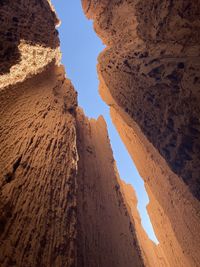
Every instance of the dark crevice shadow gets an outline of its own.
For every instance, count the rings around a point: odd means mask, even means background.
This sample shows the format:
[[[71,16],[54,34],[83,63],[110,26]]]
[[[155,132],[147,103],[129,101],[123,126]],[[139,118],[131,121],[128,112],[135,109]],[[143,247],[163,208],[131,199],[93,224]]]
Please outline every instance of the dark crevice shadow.
[[[20,62],[21,56],[20,52],[18,48],[21,40],[32,45],[36,45],[36,44],[54,49],[59,46],[59,42],[58,33],[55,27],[59,22],[55,14],[52,10],[50,5],[47,1],[41,0],[14,0],[0,0],[0,67],[0,75],[10,72],[10,68],[14,65]]]

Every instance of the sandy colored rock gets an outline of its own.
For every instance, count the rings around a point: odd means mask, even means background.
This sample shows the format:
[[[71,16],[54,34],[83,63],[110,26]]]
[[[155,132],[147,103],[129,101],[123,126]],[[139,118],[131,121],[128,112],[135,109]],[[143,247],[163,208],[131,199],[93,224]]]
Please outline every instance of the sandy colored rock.
[[[65,76],[65,70],[59,63],[60,53],[56,27],[58,20],[49,1],[38,1],[30,0],[15,4],[10,1],[1,1],[0,8],[2,27],[0,33],[2,44],[0,63],[0,163],[0,267],[7,267],[45,267],[82,267],[105,266],[121,267],[144,266],[144,259],[137,238],[134,222],[129,215],[128,210],[121,192],[118,175],[112,152],[104,119],[100,117],[97,121],[87,119],[77,106],[77,95],[71,83]]]
[[[123,197],[119,183],[119,178],[115,162],[112,154],[105,121],[103,117],[99,117],[97,121],[93,119],[89,120],[84,117],[83,113],[79,110],[77,114],[78,132],[78,148],[79,156],[78,171],[79,173],[77,178],[78,186],[77,200],[78,220],[78,229],[77,233],[78,239],[78,267],[94,267],[98,266],[111,267],[121,267],[144,266],[144,260],[143,260],[135,231],[134,221],[131,220]]]
[[[65,70],[60,64],[59,41],[56,28],[59,22],[49,0],[6,1],[0,2],[0,18],[1,22],[0,37],[0,213],[0,267],[35,267],[97,267],[130,267],[134,266],[163,267],[194,267],[200,265],[199,254],[199,172],[199,60],[199,7],[198,2],[180,1],[165,1],[161,4],[154,0],[148,2],[123,0],[83,1],[83,7],[87,16],[95,20],[95,29],[108,46],[99,59],[100,94],[112,107],[111,116],[122,138],[134,160],[144,180],[150,199],[148,209],[160,243],[157,247],[147,236],[142,227],[136,206],[137,202],[133,189],[120,180],[112,152],[104,119],[100,117],[96,120],[86,118],[84,114],[77,106],[77,94],[71,83],[65,76]],[[171,31],[172,27],[176,28],[177,32]]]
[[[77,188],[76,179],[78,156],[76,142],[76,124],[74,115],[77,104],[77,95],[70,81],[65,78],[65,69],[58,65],[60,57],[58,33],[55,27],[59,22],[49,1],[32,1],[1,1],[0,5],[1,25],[0,34],[1,38],[0,51],[0,146],[0,261],[0,267],[19,266],[23,267],[42,266],[75,266],[77,258],[76,237],[77,229],[76,202],[76,192]]]
[[[38,1],[34,0],[15,1],[9,0],[2,0],[0,3],[0,21],[1,25],[0,32],[0,90],[9,85],[23,80],[42,71],[50,62],[55,61],[58,63],[60,59],[59,42],[58,33],[55,27],[60,23],[49,1],[45,0]]]
[[[118,130],[144,181],[150,197],[149,212],[161,246],[165,250],[167,259],[171,266],[200,266],[199,250],[200,210],[200,183],[199,179],[200,153],[199,147],[200,125],[199,117],[200,111],[199,107],[200,99],[200,66],[199,62],[200,54],[199,38],[200,28],[200,1],[162,1],[152,0],[147,2],[142,0],[132,1],[125,0],[113,1],[92,1],[82,0],[84,10],[87,17],[94,20],[94,29],[108,47],[100,54],[98,68],[100,83],[100,93],[105,102],[112,107],[112,118]]]
[[[135,229],[140,248],[141,248],[142,256],[144,260],[145,266],[154,267],[154,266],[163,267],[161,266],[165,267],[176,266],[174,265],[170,265],[166,256],[166,252],[159,244],[157,245],[151,240],[150,240],[141,223],[141,219],[139,213],[137,209],[137,201],[136,194],[131,184],[126,184],[123,180],[119,180],[119,183],[121,188],[122,194],[132,221],[134,221]]]
[[[200,49],[199,42],[199,21],[200,7],[199,2],[183,1],[166,1],[162,4],[158,1],[152,0],[147,5],[142,1],[109,1],[108,5],[103,5],[100,1],[95,4],[96,9],[104,8],[100,14],[93,11],[91,3],[91,11],[86,8],[86,15],[94,19],[94,28],[107,46],[106,50],[99,56],[99,72],[115,101],[139,126],[148,139],[165,159],[170,167],[186,184],[195,197],[199,199],[199,173],[198,169],[199,163],[199,135],[200,131],[199,116],[199,103],[200,99],[199,84],[200,67],[199,62]],[[152,16],[147,17],[146,12],[152,10],[150,14],[155,13],[154,23]],[[172,30],[172,24],[176,29],[176,36]],[[184,12],[187,6],[187,16]]]
[[[53,65],[48,67],[46,71],[12,87],[3,90],[0,94],[1,109],[0,114],[0,142],[1,146],[0,153],[0,215],[0,266],[31,266],[74,266],[75,262],[76,216],[76,180],[77,164],[76,131],[73,113],[76,107],[76,94],[70,82],[66,80],[63,67],[57,67]]]
[[[144,180],[146,189],[149,196],[150,202],[148,206],[148,210],[155,233],[159,241],[159,246],[164,253],[169,264],[169,266],[198,266],[199,248],[199,236],[195,233],[198,231],[199,223],[199,216],[197,212],[199,205],[198,201],[194,201],[190,193],[188,193],[186,186],[178,179],[166,165],[166,163],[155,150],[155,149],[145,138],[136,124],[129,126],[123,121],[118,112],[113,109],[111,111],[112,119],[118,130],[120,135],[133,159],[135,164]]]

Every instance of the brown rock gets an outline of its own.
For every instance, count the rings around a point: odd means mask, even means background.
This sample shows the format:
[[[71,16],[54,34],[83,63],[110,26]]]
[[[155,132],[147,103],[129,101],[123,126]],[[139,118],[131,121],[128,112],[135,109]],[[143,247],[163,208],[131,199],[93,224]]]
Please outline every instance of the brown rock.
[[[90,1],[83,0],[83,6],[88,17],[95,19],[95,28],[108,47],[100,57],[99,71],[102,97],[112,106],[111,115],[118,130],[145,181],[150,200],[148,208],[160,243],[157,247],[147,236],[142,227],[136,207],[137,203],[133,189],[120,180],[113,157],[105,122],[101,116],[97,121],[87,119],[77,105],[77,95],[70,81],[65,78],[65,70],[60,64],[59,41],[55,27],[59,22],[49,1],[24,0],[17,3],[2,0],[0,4],[1,35],[0,52],[0,238],[0,267],[18,266],[95,267],[169,266],[178,267],[199,266],[199,189],[198,185],[199,161],[199,116],[198,62],[199,50],[199,6],[197,2],[191,4],[187,1],[165,1],[161,4],[154,0],[146,4],[143,0],[133,1]],[[172,30],[172,26],[177,29],[177,35]],[[170,143],[169,153],[165,151]]]
[[[10,1],[3,1],[0,5],[0,11],[3,24],[0,34],[8,32],[9,40],[2,39],[3,47],[1,59],[0,116],[0,267],[17,266],[23,267],[42,266],[62,267],[82,266],[108,266],[119,267],[144,266],[144,259],[136,236],[134,222],[130,217],[120,188],[118,175],[111,149],[105,123],[102,117],[97,120],[88,120],[77,107],[76,93],[69,80],[65,78],[64,68],[59,65],[59,44],[55,28],[57,20],[49,2],[31,0],[14,4]]]
[[[0,189],[0,210],[1,215],[0,224],[0,266],[73,266],[75,259],[76,217],[76,185],[77,157],[75,120],[73,114],[76,107],[76,94],[69,80],[65,80],[64,68],[51,65],[43,72],[21,83],[3,90],[0,94],[1,111],[0,116],[0,142],[1,146],[0,153]]]
[[[79,109],[77,116],[78,128],[78,149],[79,153],[78,174],[77,180],[78,186],[77,200],[78,218],[78,229],[77,233],[78,239],[78,266],[83,267],[89,267],[101,266],[108,267],[112,266],[121,267],[144,266],[143,260],[135,231],[134,221],[131,220],[123,197],[121,191],[119,183],[119,178],[115,162],[113,158],[105,122],[103,117],[99,117],[97,121],[86,119]]]
[[[200,129],[199,115],[200,111],[199,107],[200,97],[199,85],[200,67],[199,63],[200,49],[199,43],[200,29],[200,1],[162,1],[152,0],[147,2],[142,0],[133,1],[123,0],[106,2],[83,0],[83,7],[87,17],[93,19],[95,30],[107,46],[99,57],[98,69],[100,81],[100,93],[105,102],[112,107],[112,118],[118,130],[144,181],[150,196],[149,212],[161,246],[165,250],[167,259],[171,266],[200,266],[200,241],[199,237],[200,225],[200,207],[199,203],[200,195],[199,169],[200,163],[199,137]]]
[[[142,256],[144,260],[146,266],[154,267],[155,266],[161,266],[165,267],[170,266],[175,266],[175,264],[171,265],[170,265],[166,256],[166,253],[161,246],[162,245],[157,245],[152,241],[149,238],[146,233],[141,224],[141,219],[137,209],[137,200],[135,192],[132,186],[128,184],[127,185],[124,181],[120,180],[120,184],[123,196],[130,215],[131,216],[131,220],[134,221],[135,228],[138,241],[142,252]]]
[[[122,139],[126,145],[128,150],[145,182],[145,186],[149,196],[150,202],[148,206],[148,210],[153,226],[154,230],[159,241],[159,246],[164,253],[170,266],[198,266],[199,248],[199,237],[196,233],[199,227],[198,202],[193,200],[190,193],[188,193],[186,186],[182,183],[178,177],[174,175],[152,145],[145,139],[137,125],[128,126],[113,108],[111,112],[112,119],[118,130]]]
[[[0,30],[0,90],[10,84],[25,80],[25,79],[42,71],[50,62],[55,61],[59,62],[60,58],[58,33],[55,27],[59,22],[53,10],[49,0],[24,0],[22,1],[0,0],[0,21],[1,25]]]

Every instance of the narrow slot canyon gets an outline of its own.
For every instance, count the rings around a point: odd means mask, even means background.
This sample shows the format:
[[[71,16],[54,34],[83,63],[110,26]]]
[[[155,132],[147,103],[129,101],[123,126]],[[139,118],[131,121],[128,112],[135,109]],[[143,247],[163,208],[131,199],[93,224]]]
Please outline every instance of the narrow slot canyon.
[[[57,14],[62,23],[58,26],[62,56],[61,61],[65,68],[68,77],[72,82],[78,93],[78,102],[87,117],[96,119],[100,116],[103,116],[106,122],[110,141],[119,174],[125,181],[133,186],[136,192],[138,201],[138,208],[144,229],[145,229],[150,239],[156,243],[158,243],[158,241],[153,230],[146,208],[149,201],[148,196],[145,189],[143,180],[139,175],[135,166],[134,165],[132,160],[112,122],[110,115],[109,108],[103,101],[100,96],[98,90],[99,83],[96,68],[98,55],[103,51],[105,47],[94,31],[92,23],[85,16],[82,9],[81,2],[77,1],[71,2],[60,2],[52,1]],[[66,16],[65,10],[68,10],[68,16]],[[74,50],[76,53],[76,58],[74,58]],[[81,41],[81,46],[79,45]]]
[[[199,177],[200,171],[200,107],[200,66],[199,61],[200,5],[199,1],[145,1],[111,0],[100,1],[82,0],[79,4],[80,19],[66,5],[47,0],[25,0],[21,1],[2,0],[0,4],[0,104],[0,266],[5,267],[15,266],[24,267],[131,267],[135,266],[156,267],[200,267],[200,189]],[[143,204],[146,189],[149,199],[147,209],[151,219],[142,224],[139,212],[143,215],[135,193]],[[74,35],[79,35],[80,42],[69,40],[73,37],[65,31],[65,27],[71,29]],[[60,25],[59,17],[64,22],[69,13],[68,26]],[[71,43],[73,49],[66,54],[67,42]],[[82,24],[82,34],[73,23]],[[150,224],[150,220],[160,244],[158,245]],[[139,173],[132,173],[134,163]],[[100,96],[96,96],[98,83]],[[120,143],[119,135],[126,148]],[[130,184],[136,187],[136,192]]]

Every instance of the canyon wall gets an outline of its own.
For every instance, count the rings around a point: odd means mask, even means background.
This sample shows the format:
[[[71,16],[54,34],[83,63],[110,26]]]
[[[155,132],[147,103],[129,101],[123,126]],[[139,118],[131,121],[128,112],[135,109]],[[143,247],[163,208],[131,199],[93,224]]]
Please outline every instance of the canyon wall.
[[[200,249],[199,224],[200,209],[199,204],[199,126],[199,1],[161,1],[152,0],[147,3],[143,0],[133,1],[124,0],[82,1],[86,15],[94,20],[95,29],[107,46],[99,58],[98,68],[100,83],[100,93],[111,109],[111,116],[118,131],[145,182],[150,201],[148,208],[160,244],[156,245],[148,238],[141,225],[134,190],[120,179],[113,156],[104,119],[100,117],[96,120],[87,118],[77,104],[77,94],[70,81],[66,77],[64,67],[59,64],[61,57],[57,29],[59,21],[49,0],[27,0],[14,2],[10,0],[2,0],[0,4],[0,134],[0,266],[40,267],[92,267],[97,266],[130,267],[134,266],[163,267],[191,267],[200,265],[199,253]]]
[[[75,176],[77,169],[77,154],[75,120],[72,113],[76,106],[76,94],[69,81],[65,79],[64,69],[50,64],[46,70],[22,83],[6,88],[0,92],[1,109],[0,114],[0,173],[1,179],[0,190],[0,266],[73,266],[75,260],[76,216],[76,181]]]
[[[200,66],[199,62],[200,50],[200,1],[167,0],[162,2],[157,0],[146,1],[140,0],[132,1],[126,0],[98,1],[82,0],[82,5],[86,16],[94,21],[94,29],[107,47],[99,57],[98,71],[100,82],[100,93],[105,102],[111,107],[111,116],[118,131],[145,182],[145,186],[150,198],[150,203],[148,209],[156,234],[171,266],[200,266],[200,238],[199,234],[200,228],[200,181],[199,177],[200,169],[200,122],[199,118],[200,110],[199,106],[200,100]]]
[[[146,256],[147,250],[142,248],[140,234],[136,234],[136,225],[141,228],[130,212],[113,157],[105,122],[101,116],[97,121],[87,119],[82,111],[77,106],[77,94],[70,81],[65,76],[64,66],[60,66],[60,54],[59,41],[56,28],[59,22],[49,1],[26,0],[14,2],[9,0],[0,2],[1,37],[0,50],[0,196],[0,266],[34,267],[76,267],[111,266],[115,267],[150,266]],[[155,252],[151,256],[150,262],[157,262],[157,266],[167,266],[162,253],[161,260],[157,259],[157,247],[151,243],[150,245]],[[147,245],[151,242],[147,239]]]
[[[135,224],[131,219],[122,195],[119,183],[119,178],[109,141],[106,125],[103,117],[99,117],[97,121],[93,119],[89,120],[85,118],[83,114],[79,111],[77,115],[78,121],[78,142],[79,160],[78,167],[79,173],[77,178],[78,184],[77,204],[78,214],[78,266],[83,267],[92,266],[90,267],[101,266],[107,267],[114,266],[121,266],[125,267],[138,266],[145,266],[135,231]]]

